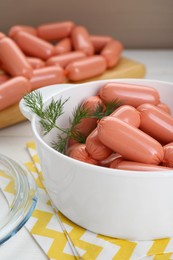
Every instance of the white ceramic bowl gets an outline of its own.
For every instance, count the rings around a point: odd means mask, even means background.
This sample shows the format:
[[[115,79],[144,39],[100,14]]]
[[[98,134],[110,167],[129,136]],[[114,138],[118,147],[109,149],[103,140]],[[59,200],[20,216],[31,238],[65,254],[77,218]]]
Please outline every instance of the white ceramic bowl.
[[[81,162],[68,157],[52,149],[49,144],[56,136],[57,132],[53,131],[45,137],[41,136],[40,127],[38,123],[38,119],[25,107],[22,99],[20,106],[22,113],[31,120],[32,128],[37,147],[44,179],[44,184],[51,199],[56,207],[67,217],[74,222],[83,227],[94,232],[113,237],[136,240],[148,240],[173,236],[173,171],[153,172],[126,171],[106,168],[92,165]],[[173,94],[173,83],[141,79],[114,79],[110,80],[98,81],[80,84],[66,84],[50,86],[39,90],[42,92],[45,102],[49,102],[51,95],[56,100],[60,98],[66,99],[70,96],[70,100],[65,104],[65,112],[62,117],[58,120],[58,124],[62,126],[66,126],[70,115],[75,106],[85,98],[96,94],[97,90],[107,82],[118,82],[131,83],[155,87],[160,93],[162,102],[166,102],[171,108],[173,113],[173,104],[172,100]]]

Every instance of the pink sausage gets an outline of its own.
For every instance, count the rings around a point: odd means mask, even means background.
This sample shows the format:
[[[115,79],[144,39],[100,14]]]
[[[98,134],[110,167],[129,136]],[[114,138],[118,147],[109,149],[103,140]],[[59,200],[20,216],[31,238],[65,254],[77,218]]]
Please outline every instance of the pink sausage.
[[[67,146],[68,148],[74,145],[75,144],[79,144],[79,142],[72,138],[69,138],[67,144]]]
[[[0,66],[0,70],[4,72],[3,73],[10,75],[11,73],[8,71],[8,67],[5,65],[1,63]]]
[[[80,123],[75,127],[75,130],[80,132],[84,137],[87,137],[96,127],[97,123],[97,119],[93,118],[86,118],[82,119]]]
[[[54,46],[51,44],[35,36],[23,31],[19,31],[15,36],[14,39],[18,45],[24,53],[30,56],[32,56],[45,60],[52,56],[54,53]]]
[[[166,112],[171,115],[171,111],[169,107],[169,106],[164,103],[160,103],[156,106],[159,108],[163,111]]]
[[[163,159],[163,149],[159,142],[154,139],[137,128],[130,125],[117,118],[109,116],[104,118],[100,120],[97,127],[99,140],[106,146],[110,148],[111,150],[120,154],[126,159],[129,160],[151,164],[159,164]]]
[[[106,44],[112,40],[112,38],[108,36],[102,36],[98,35],[100,36],[96,35],[91,35],[90,38],[92,43],[94,47],[95,53],[100,53],[100,51],[104,48]]]
[[[164,171],[173,170],[170,168],[161,166],[150,164],[141,163],[137,162],[129,161],[124,161],[122,160],[120,161],[116,163],[116,161],[114,166],[113,162],[110,167],[111,168],[113,168],[123,170],[140,171]]]
[[[87,138],[86,141],[86,147],[88,152],[92,157],[93,158],[100,161],[106,159],[111,153],[112,155],[112,150],[110,149],[106,146],[102,144],[98,137],[98,132],[96,128]],[[115,110],[110,116],[112,116],[120,119],[128,124],[129,124],[135,127],[139,127],[140,123],[140,116],[138,111],[133,107],[125,105],[126,106],[122,106]]]
[[[54,56],[48,59],[46,63],[49,66],[59,65],[64,68],[70,63],[74,61],[76,61],[86,57],[86,56],[83,52],[79,51],[75,51],[71,52],[68,53],[64,54],[63,54],[56,56]]]
[[[1,84],[5,82],[11,78],[7,75],[5,74],[0,74],[0,84]]]
[[[90,110],[88,111],[90,111],[92,115],[93,111],[94,113],[97,107],[98,109],[98,106],[102,106],[104,110],[105,107],[104,104],[100,98],[99,96],[91,96],[87,98],[82,102],[82,105],[86,106],[84,107]]]
[[[117,168],[117,166],[122,160],[123,162],[123,157],[121,155],[117,156],[114,160],[112,160],[109,166],[109,168],[115,168],[113,169]]]
[[[11,27],[11,28],[8,34],[10,36],[8,37],[14,38],[14,37],[16,34],[17,33],[21,31],[23,31],[31,34],[36,36],[37,34],[37,32],[35,28],[30,26],[22,25],[18,25]]]
[[[7,37],[0,40],[0,59],[3,64],[9,73],[13,76],[23,76],[29,79],[30,78],[32,77],[33,73],[32,67],[31,66],[27,60],[25,56],[19,48],[14,41]]]
[[[0,85],[0,95],[1,99],[0,104],[0,111],[20,101],[20,100],[23,96],[31,91],[31,86],[29,81],[25,78],[20,76],[21,77],[15,77],[11,79]]]
[[[97,124],[97,119],[95,118],[85,118],[81,120],[79,124],[75,126],[74,130],[79,132],[85,137],[86,137],[96,128]],[[82,106],[89,110],[89,113],[91,116],[96,109],[99,104],[104,105],[101,99],[97,96],[92,96],[88,98],[87,98],[82,102]]]
[[[88,153],[86,149],[86,145],[84,144],[76,144],[72,146],[67,150],[67,155],[72,158],[77,160],[91,164],[98,165],[98,162],[92,158],[91,157]]]
[[[75,50],[79,51],[83,51],[87,56],[90,56],[94,54],[94,47],[91,41],[90,36],[86,28],[81,26],[76,26],[72,31],[71,37],[72,43],[73,46]]]
[[[39,37],[45,40],[52,41],[52,40],[56,40],[64,38],[70,36],[72,30],[74,26],[74,23],[71,21],[66,21],[64,22],[58,22],[46,24],[40,25],[37,29],[37,33]]]
[[[164,156],[163,161],[163,165],[169,167],[173,168],[173,142],[168,144],[164,146],[163,145]]]
[[[108,83],[101,88],[99,92],[100,97],[103,101],[105,103],[111,102],[113,100],[118,99],[124,103],[122,104],[130,105],[136,107],[137,107],[142,104],[146,103],[150,103],[154,105],[156,105],[160,102],[160,98],[159,94],[157,90],[151,87],[142,86],[138,85],[122,83]]]
[[[6,35],[4,33],[0,32],[0,40],[6,37]]]
[[[27,57],[27,59],[29,63],[32,67],[33,69],[37,69],[45,67],[45,62],[42,60],[38,58],[32,57]]]
[[[86,141],[86,148],[88,152],[92,157],[93,158],[98,161],[106,159],[111,153],[112,155],[112,150],[107,147],[103,144],[101,143],[98,137],[98,133],[96,128],[95,130],[93,130],[87,138]]]
[[[102,57],[98,55],[93,55],[95,56],[85,58],[81,60],[75,61],[69,64],[66,68],[66,73],[69,80],[74,81],[79,81],[94,77],[100,75],[104,73],[106,69],[106,63],[103,57]]]
[[[117,153],[113,153],[105,159],[100,161],[99,160],[99,165],[105,167],[110,167],[111,164],[114,160],[115,162],[115,159],[121,158],[123,157],[119,154]]]
[[[163,111],[157,107],[151,104],[144,104],[140,106],[136,109],[140,112],[141,120],[140,129],[148,134],[160,142],[166,144],[172,142],[173,142],[173,117],[167,113]]]
[[[118,41],[113,40],[109,42],[108,42],[101,52],[100,54],[104,57],[107,63],[107,67],[110,68],[111,68],[117,64],[120,59],[122,51],[123,51],[123,47],[122,43]]]
[[[72,49],[71,42],[70,38],[65,38],[61,40],[55,45],[55,55],[58,55],[66,53],[71,52]]]
[[[110,116],[119,118],[120,119],[128,124],[133,126],[137,128],[139,127],[140,123],[140,114],[134,107],[127,105],[123,105],[121,106],[114,111]]]
[[[33,71],[33,76],[30,81],[31,83],[31,89],[33,90],[46,86],[60,83],[64,82],[65,77],[64,76],[64,71],[61,67],[55,66],[51,66],[53,67],[48,67],[37,69]]]

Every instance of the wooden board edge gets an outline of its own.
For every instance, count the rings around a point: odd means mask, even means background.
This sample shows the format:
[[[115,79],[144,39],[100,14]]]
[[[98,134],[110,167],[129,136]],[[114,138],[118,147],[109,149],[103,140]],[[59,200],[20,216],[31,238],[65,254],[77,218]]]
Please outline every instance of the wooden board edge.
[[[22,114],[20,111],[19,107],[19,103],[17,103],[1,111],[0,112],[0,129],[2,129],[12,125],[14,125],[20,122],[27,120]]]

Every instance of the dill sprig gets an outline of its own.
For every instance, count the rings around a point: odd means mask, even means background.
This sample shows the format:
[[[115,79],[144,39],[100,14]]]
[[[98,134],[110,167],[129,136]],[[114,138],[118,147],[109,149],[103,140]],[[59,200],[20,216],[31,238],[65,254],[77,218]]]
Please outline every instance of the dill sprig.
[[[69,140],[61,135],[57,135],[57,139],[56,141],[52,141],[51,143],[52,147],[53,148],[61,153],[65,153],[65,150],[67,146],[67,141]]]
[[[118,98],[116,99],[111,101],[106,104],[106,108],[104,112],[104,115],[102,116],[108,116],[113,112],[119,107],[122,105],[122,100],[121,102]]]
[[[30,110],[41,118],[45,117],[44,116],[43,107],[43,101],[41,93],[38,91],[34,91],[32,92],[31,92],[23,97],[24,101],[25,101],[25,105],[30,108]]]
[[[43,99],[41,93],[38,91],[34,91],[24,96],[25,105],[30,108],[32,112],[36,114],[40,119],[40,123],[42,127],[43,133],[45,135],[50,132],[53,128],[57,128],[60,132],[57,136],[57,140],[52,141],[51,145],[54,149],[60,151],[58,152],[64,153],[67,146],[68,139],[71,138],[81,143],[85,143],[86,137],[75,128],[81,121],[82,119],[87,118],[96,118],[99,120],[105,116],[109,115],[117,108],[123,103],[117,99],[114,100],[105,105],[99,104],[98,105],[93,113],[87,108],[86,108],[85,104],[79,105],[73,110],[72,114],[72,118],[73,119],[69,118],[69,127],[64,129],[57,125],[57,119],[64,113],[63,109],[65,104],[69,99],[69,98],[64,101],[60,99],[56,101],[52,98],[51,102],[47,106],[43,106]]]
[[[63,101],[60,99],[55,102],[55,101],[53,98],[48,106],[44,108],[43,103],[43,99],[41,93],[38,91],[34,91],[24,96],[25,105],[30,108],[32,112],[33,112],[41,118],[40,123],[42,127],[43,131],[44,136],[45,135],[50,132],[53,128],[56,128],[62,131],[62,132],[66,132],[67,131],[63,129],[58,127],[56,124],[56,120],[64,113],[63,111],[63,107],[66,102],[67,102],[69,98],[64,101]]]
[[[42,126],[44,134],[45,135],[49,132],[54,128],[56,128],[62,131],[62,132],[66,132],[66,130],[58,127],[56,123],[57,118],[58,118],[64,113],[63,108],[64,105],[68,100],[70,98],[66,99],[63,103],[61,99],[55,102],[53,98],[52,99],[49,105],[43,110],[43,114],[44,116],[40,121],[40,123]]]
[[[70,123],[72,129],[77,125],[80,123],[83,118],[87,118],[91,117],[89,109],[84,106],[86,105],[81,104],[79,105],[75,108],[74,109],[72,113],[72,118],[74,119],[70,120],[72,119],[69,119]]]
[[[72,129],[70,137],[80,143],[85,143],[86,139],[86,137],[81,133],[77,130],[73,131]]]
[[[106,116],[108,116],[113,112],[120,106],[122,105],[122,102],[120,100],[116,99],[106,104],[105,106],[101,104],[98,104],[98,105],[95,110],[93,114],[93,118],[96,118],[100,120],[101,119]]]

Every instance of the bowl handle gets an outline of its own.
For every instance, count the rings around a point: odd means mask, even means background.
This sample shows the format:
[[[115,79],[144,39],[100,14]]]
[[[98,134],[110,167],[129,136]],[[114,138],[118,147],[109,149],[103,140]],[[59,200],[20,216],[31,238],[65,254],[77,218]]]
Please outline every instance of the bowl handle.
[[[44,87],[39,89],[39,91],[41,94],[43,98],[43,103],[52,96],[59,91],[64,90],[62,89],[67,88],[73,85],[71,84],[56,84],[58,85],[53,85]],[[34,116],[34,114],[25,104],[24,99],[20,99],[22,100],[19,103],[19,107],[21,112],[25,117],[31,121],[33,116]]]

